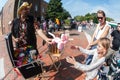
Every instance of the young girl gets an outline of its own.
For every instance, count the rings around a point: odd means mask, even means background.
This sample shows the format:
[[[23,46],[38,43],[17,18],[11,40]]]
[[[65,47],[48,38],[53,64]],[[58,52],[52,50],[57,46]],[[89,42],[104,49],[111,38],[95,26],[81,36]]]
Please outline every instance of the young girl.
[[[90,64],[89,65],[83,64],[80,63],[75,60],[74,57],[67,57],[66,60],[67,62],[73,64],[75,68],[79,69],[80,70],[81,70],[86,73],[86,77],[85,80],[91,80],[95,78],[97,74],[99,69],[103,64],[105,60],[105,56],[107,52],[110,45],[110,40],[107,38],[101,38],[98,42],[98,44],[97,49],[89,50],[81,48],[83,47],[77,46],[72,46],[73,49],[79,49],[82,53],[91,54],[93,55],[93,58]]]

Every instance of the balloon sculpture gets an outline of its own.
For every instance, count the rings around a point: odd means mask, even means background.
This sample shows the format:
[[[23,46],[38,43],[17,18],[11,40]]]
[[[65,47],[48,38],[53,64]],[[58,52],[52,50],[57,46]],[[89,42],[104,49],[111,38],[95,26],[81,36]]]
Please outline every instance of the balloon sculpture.
[[[60,39],[60,37],[57,37],[53,34],[49,32],[47,33],[53,37],[52,41],[53,45],[55,43],[57,43],[57,49],[61,50],[59,51],[63,50],[64,46],[68,41],[68,36],[66,34],[62,34]]]

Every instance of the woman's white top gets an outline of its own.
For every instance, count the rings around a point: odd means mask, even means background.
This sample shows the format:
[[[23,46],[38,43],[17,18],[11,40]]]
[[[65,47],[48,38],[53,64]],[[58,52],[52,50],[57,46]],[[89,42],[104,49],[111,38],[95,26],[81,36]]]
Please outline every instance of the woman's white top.
[[[110,26],[106,20],[106,23],[103,28],[104,29],[100,29],[100,22],[97,26],[97,28],[95,33],[95,37],[97,40],[101,38],[100,37],[106,29],[106,27],[110,27]],[[109,32],[108,35],[105,37],[109,36]]]
[[[89,65],[83,64],[82,64],[78,62],[75,63],[74,67],[85,72],[86,72],[87,76],[86,74],[86,79],[84,80],[90,80],[94,79],[97,75],[99,69],[103,64],[105,60],[105,57],[100,58],[99,60],[98,55],[97,49],[89,50],[85,49],[81,47],[79,47],[79,50],[83,53],[85,53],[91,55],[92,53],[93,57],[93,58],[90,64]]]

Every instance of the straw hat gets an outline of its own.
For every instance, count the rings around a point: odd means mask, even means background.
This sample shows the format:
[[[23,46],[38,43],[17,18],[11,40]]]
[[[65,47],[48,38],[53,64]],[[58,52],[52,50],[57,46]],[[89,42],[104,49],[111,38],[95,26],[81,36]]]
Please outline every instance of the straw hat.
[[[20,15],[22,10],[26,8],[30,8],[29,9],[32,7],[32,3],[30,4],[27,2],[23,2],[23,4],[19,7],[17,12],[18,14],[19,15]]]

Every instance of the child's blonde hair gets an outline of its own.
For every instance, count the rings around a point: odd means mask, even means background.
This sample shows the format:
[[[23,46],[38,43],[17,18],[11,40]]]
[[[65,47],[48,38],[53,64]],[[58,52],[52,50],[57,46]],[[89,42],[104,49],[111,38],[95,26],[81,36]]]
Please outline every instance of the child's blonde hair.
[[[106,54],[110,46],[110,39],[106,38],[100,38],[99,41],[104,48],[106,49]]]

